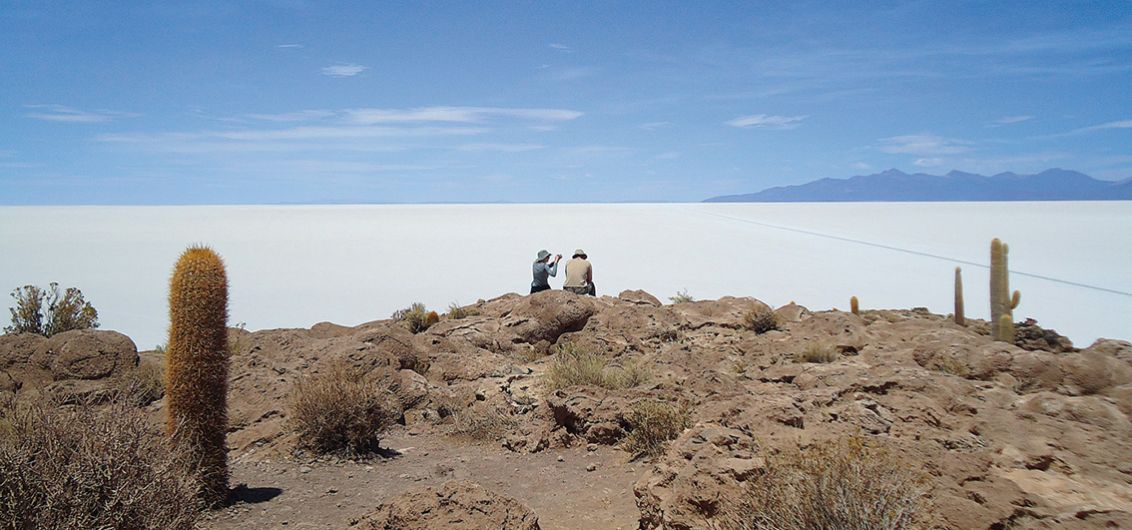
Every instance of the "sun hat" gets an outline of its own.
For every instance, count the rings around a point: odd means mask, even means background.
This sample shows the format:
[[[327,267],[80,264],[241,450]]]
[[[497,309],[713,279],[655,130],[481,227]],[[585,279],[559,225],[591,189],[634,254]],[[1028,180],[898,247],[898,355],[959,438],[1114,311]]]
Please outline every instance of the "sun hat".
[[[538,252],[537,257],[537,261],[540,261],[544,260],[550,256],[550,254],[547,250],[543,249]]]
[[[582,255],[583,259],[584,259],[588,257],[584,250],[583,250],[579,248],[575,250],[573,255],[572,258],[575,258]]]

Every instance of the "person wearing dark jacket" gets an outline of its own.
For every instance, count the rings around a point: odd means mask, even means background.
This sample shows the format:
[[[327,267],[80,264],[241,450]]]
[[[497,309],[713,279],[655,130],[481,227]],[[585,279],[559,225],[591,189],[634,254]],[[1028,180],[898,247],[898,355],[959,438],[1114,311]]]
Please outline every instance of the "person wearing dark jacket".
[[[533,265],[533,278],[530,294],[551,289],[547,278],[556,276],[558,263],[562,256],[556,254],[551,262],[551,254],[545,250],[540,250]]]

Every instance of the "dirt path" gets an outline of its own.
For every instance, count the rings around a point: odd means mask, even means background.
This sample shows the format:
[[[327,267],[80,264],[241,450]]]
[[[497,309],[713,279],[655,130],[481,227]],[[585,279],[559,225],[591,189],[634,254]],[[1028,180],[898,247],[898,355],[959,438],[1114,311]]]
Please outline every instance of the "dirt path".
[[[585,447],[528,454],[513,453],[493,446],[462,444],[437,434],[412,436],[402,432],[392,434],[382,443],[401,455],[365,463],[348,462],[307,464],[285,461],[234,462],[231,483],[248,485],[238,496],[245,500],[211,515],[203,528],[217,529],[312,528],[345,528],[351,519],[373,511],[383,500],[411,488],[439,484],[452,479],[468,480],[525,503],[538,514],[541,528],[548,530],[596,528],[629,530],[637,527],[638,514],[631,487],[646,469],[641,463],[627,463],[626,453],[603,446],[589,452]],[[586,471],[590,464],[596,465],[594,471]]]

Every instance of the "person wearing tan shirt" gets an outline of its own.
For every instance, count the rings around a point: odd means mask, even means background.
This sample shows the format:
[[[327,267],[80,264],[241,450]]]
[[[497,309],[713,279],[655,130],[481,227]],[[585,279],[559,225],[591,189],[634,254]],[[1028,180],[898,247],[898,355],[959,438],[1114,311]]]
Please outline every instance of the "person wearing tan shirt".
[[[588,257],[582,249],[576,249],[571,260],[566,264],[565,281],[563,285],[563,289],[581,295],[585,295],[596,296],[596,289],[593,283],[592,266],[587,259]]]

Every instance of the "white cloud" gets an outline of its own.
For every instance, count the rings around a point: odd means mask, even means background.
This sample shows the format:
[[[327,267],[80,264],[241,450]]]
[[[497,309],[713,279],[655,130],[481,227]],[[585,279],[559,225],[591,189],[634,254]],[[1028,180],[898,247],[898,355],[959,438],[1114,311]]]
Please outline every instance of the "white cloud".
[[[681,153],[677,151],[670,151],[659,154],[654,158],[657,160],[673,160],[679,158],[681,155]]]
[[[538,108],[472,107],[436,106],[402,109],[381,109],[371,108],[353,109],[345,111],[348,122],[360,124],[369,124],[399,122],[451,122],[468,123],[485,121],[489,119],[502,117],[540,121],[570,121],[582,116],[581,112],[564,109]]]
[[[290,44],[279,44],[274,47],[282,49],[297,49],[304,48],[304,45],[298,44],[288,43]]]
[[[670,125],[671,123],[667,121],[658,121],[656,122],[651,122],[643,123],[638,126],[641,129],[648,131],[653,131],[666,126]]]
[[[349,63],[324,67],[321,71],[323,75],[340,78],[347,77],[353,77],[369,69],[369,67],[356,64]]]
[[[1132,129],[1132,120],[1119,120],[1082,128],[1071,131],[1076,134],[1092,132],[1104,130],[1119,129]]]
[[[1005,116],[992,121],[990,125],[995,126],[1009,125],[1020,123],[1034,119],[1035,117],[1031,115],[1020,115],[1016,116]]]
[[[98,123],[107,122],[120,117],[136,117],[136,114],[105,110],[85,111],[62,105],[52,104],[32,104],[24,107],[36,110],[24,115],[27,117],[40,120],[67,123]]]
[[[543,149],[545,146],[541,144],[525,143],[512,144],[506,143],[469,143],[458,146],[457,149],[461,151],[474,152],[494,151],[495,152],[515,153]]]
[[[322,110],[303,110],[294,112],[271,114],[246,114],[245,117],[257,120],[277,122],[313,121],[334,116],[336,113],[332,111]]]
[[[910,154],[925,157],[963,153],[971,150],[970,142],[942,137],[930,134],[919,134],[897,136],[881,139],[878,150],[885,153],[896,154]]]
[[[934,157],[932,158],[920,158],[915,160],[913,164],[918,167],[937,167],[943,164],[944,160],[942,158]]]
[[[762,114],[741,116],[724,123],[733,127],[744,128],[788,129],[793,129],[799,127],[802,121],[809,116],[782,116]]]
[[[872,168],[869,164],[862,162],[855,162],[850,164],[850,167],[857,170],[868,170]]]
[[[598,72],[596,68],[585,66],[576,66],[572,67],[552,68],[547,70],[551,79],[558,81],[572,81],[593,76]]]
[[[574,50],[570,47],[566,45],[559,43],[550,43],[548,46],[553,49],[566,53],[572,53]]]

